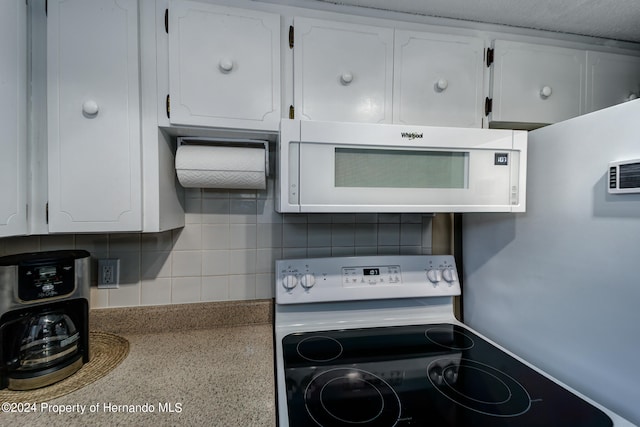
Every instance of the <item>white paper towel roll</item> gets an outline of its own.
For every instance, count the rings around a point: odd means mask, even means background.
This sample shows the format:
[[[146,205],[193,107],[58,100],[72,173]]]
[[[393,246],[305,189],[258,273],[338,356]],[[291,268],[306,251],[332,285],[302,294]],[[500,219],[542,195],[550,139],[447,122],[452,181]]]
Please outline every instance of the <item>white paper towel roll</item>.
[[[265,152],[263,148],[236,147],[209,145],[180,145],[177,150],[175,161],[176,171],[179,182],[183,187],[194,188],[260,189],[266,189],[265,158]]]

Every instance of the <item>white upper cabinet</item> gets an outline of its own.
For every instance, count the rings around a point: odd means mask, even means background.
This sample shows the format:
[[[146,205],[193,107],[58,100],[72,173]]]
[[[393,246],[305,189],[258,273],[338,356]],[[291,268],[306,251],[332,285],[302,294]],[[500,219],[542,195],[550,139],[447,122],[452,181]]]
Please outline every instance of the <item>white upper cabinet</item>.
[[[138,4],[136,0],[49,0],[47,24],[47,64],[49,191],[49,232],[141,231],[141,170],[139,78]]]
[[[545,124],[561,121],[585,113],[585,88],[586,52],[583,50],[498,40],[495,43],[493,71],[492,107],[491,122],[521,122]]]
[[[397,30],[395,34],[394,65],[393,115],[395,123],[445,126],[482,127],[484,99],[483,93],[484,69],[484,40],[474,38],[432,33]]]
[[[0,122],[3,133],[0,144],[0,237],[27,234],[27,151],[26,126],[27,106],[27,6],[23,0],[2,0],[0,4]]]
[[[294,21],[294,95],[295,117],[301,119],[353,122],[392,123],[393,45],[394,29],[306,18],[296,17]]]
[[[587,56],[587,113],[634,99],[640,98],[640,57],[609,53],[588,51]]]
[[[278,131],[280,118],[280,15],[226,7],[190,1],[172,1],[169,6],[168,30],[169,34],[169,67],[170,123],[176,125],[188,125],[239,128]]]

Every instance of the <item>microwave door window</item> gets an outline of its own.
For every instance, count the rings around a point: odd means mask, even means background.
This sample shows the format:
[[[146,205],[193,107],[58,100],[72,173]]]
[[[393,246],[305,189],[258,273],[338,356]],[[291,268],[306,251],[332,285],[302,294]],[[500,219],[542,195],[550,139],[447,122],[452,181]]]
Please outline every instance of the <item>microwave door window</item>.
[[[335,188],[388,188],[463,189],[468,187],[468,152],[441,151],[395,150],[365,149],[357,148],[335,148]]]

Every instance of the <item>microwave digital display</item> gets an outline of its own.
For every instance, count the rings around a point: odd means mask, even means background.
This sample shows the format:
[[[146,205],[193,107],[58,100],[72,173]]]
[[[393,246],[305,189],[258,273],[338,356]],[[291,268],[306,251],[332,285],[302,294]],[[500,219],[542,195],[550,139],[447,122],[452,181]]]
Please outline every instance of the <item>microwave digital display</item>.
[[[415,188],[448,189],[462,189],[468,187],[468,152],[412,150],[400,150],[357,148],[335,148],[335,187]]]

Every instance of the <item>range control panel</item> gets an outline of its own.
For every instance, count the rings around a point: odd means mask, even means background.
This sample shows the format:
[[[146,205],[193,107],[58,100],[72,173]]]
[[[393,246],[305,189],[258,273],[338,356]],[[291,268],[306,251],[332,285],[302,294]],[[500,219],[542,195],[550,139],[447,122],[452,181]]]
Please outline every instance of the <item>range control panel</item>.
[[[283,260],[276,260],[276,304],[292,304],[322,302],[424,297],[451,296],[460,294],[460,284],[453,256],[443,255],[400,255],[390,256],[338,257]]]

